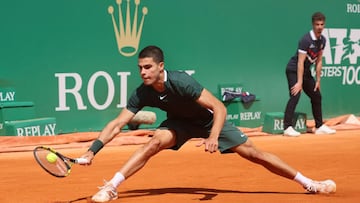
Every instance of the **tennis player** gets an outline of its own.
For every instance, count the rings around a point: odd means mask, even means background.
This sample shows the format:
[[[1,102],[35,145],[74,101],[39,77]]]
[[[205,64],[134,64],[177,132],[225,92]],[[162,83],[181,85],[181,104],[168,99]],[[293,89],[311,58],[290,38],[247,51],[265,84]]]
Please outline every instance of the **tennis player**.
[[[196,146],[204,146],[205,152],[213,153],[219,151],[223,153],[235,152],[244,158],[257,164],[260,164],[273,173],[299,183],[303,187],[310,193],[330,193],[335,192],[336,186],[333,180],[315,181],[306,177],[273,154],[259,150],[253,145],[252,141],[237,128],[230,123],[226,121],[226,109],[222,102],[217,99],[206,89],[189,75],[184,72],[174,71],[169,71],[164,68],[164,56],[162,50],[155,46],[148,46],[139,53],[138,62],[139,71],[143,82],[133,93],[129,100],[127,105],[115,119],[109,122],[88,150],[82,157],[88,159],[90,163],[103,146],[114,138],[121,130],[133,117],[136,113],[146,106],[157,107],[167,112],[167,118],[160,125],[149,142],[140,147],[119,170],[114,175],[112,179],[104,184],[100,189],[91,199],[96,202],[106,202],[118,198],[117,187],[126,179],[133,175],[143,167],[152,156],[165,149],[170,149],[177,150],[188,140],[192,138],[203,138]]]

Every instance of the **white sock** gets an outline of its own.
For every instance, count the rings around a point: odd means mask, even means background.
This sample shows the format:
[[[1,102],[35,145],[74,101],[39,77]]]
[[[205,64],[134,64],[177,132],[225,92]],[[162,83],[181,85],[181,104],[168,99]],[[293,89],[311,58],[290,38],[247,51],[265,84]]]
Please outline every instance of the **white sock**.
[[[115,188],[117,188],[119,184],[125,180],[125,177],[119,172],[118,171],[110,181]]]
[[[299,183],[305,187],[306,187],[310,184],[312,180],[304,176],[299,172],[297,172],[296,176],[294,178],[295,181]]]

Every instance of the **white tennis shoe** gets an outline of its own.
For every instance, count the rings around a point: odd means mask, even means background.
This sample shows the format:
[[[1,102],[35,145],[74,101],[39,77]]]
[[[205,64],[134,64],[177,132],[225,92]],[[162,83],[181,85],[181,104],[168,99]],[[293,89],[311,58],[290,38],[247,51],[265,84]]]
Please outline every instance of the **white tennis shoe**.
[[[337,192],[336,191],[336,185],[334,181],[330,180],[326,180],[324,181],[311,181],[311,182],[308,186],[304,187],[308,192],[313,193],[328,194]]]
[[[315,130],[315,134],[332,134],[336,133],[336,130],[329,128],[327,125],[323,124],[323,125]]]
[[[300,136],[300,132],[296,131],[292,126],[290,126],[285,130],[284,131],[284,136],[296,137]]]
[[[100,203],[101,202],[106,202],[112,200],[114,200],[118,198],[118,194],[116,189],[110,182],[104,181],[104,186],[99,187],[100,190],[93,196],[92,197],[92,201]]]

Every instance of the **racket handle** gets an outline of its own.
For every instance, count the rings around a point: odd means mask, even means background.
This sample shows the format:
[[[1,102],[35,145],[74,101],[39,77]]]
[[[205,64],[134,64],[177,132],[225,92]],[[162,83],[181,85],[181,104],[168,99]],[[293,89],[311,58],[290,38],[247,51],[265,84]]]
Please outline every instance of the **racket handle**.
[[[90,162],[85,158],[77,158],[75,159],[77,164],[87,164]]]

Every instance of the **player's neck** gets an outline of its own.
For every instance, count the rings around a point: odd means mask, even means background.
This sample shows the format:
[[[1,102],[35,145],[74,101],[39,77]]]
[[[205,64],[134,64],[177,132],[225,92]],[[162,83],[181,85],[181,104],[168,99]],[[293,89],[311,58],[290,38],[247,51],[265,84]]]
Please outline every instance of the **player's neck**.
[[[164,75],[162,72],[159,76],[158,80],[151,86],[158,92],[162,92],[165,91],[165,86]]]
[[[162,83],[157,83],[152,85],[152,86],[155,90],[155,91],[159,92],[163,92],[165,90],[165,86],[163,81]]]

